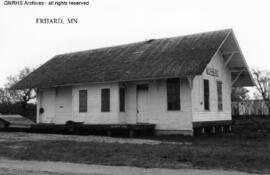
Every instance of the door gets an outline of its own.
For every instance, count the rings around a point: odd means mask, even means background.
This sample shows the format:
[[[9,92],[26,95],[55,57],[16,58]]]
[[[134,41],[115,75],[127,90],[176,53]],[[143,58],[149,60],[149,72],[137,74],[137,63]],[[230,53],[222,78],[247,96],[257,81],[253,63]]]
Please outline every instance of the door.
[[[40,96],[41,103],[40,104],[40,108],[44,109],[40,111],[40,122],[43,123],[52,123],[55,113],[55,92],[52,88],[52,90],[46,90],[39,92],[41,93]]]
[[[143,84],[141,85],[137,85],[137,123],[147,123],[148,121],[148,90],[148,84]]]

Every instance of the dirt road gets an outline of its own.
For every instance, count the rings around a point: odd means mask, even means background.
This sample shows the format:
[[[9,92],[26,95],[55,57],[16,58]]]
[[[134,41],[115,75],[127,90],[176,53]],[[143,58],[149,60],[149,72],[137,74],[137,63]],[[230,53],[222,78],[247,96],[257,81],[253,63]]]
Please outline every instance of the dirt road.
[[[188,175],[249,175],[246,173],[233,171],[213,170],[206,170],[184,169],[168,169],[152,168],[150,169],[133,167],[121,166],[108,166],[96,165],[76,164],[72,163],[52,162],[25,161],[12,160],[0,159],[0,175],[32,175],[36,174],[41,175],[181,175],[179,174]]]

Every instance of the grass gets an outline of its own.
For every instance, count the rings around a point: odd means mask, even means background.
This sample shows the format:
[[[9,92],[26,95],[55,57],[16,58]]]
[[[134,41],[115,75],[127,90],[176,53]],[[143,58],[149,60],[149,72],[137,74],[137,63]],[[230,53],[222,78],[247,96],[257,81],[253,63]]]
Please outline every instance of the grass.
[[[219,169],[234,170],[258,173],[270,173],[270,134],[253,133],[243,133],[224,136],[196,137],[198,138],[173,136],[169,137],[154,137],[154,139],[181,142],[189,142],[193,144],[189,145],[177,145],[169,144],[151,145],[108,143],[81,142],[71,141],[19,141],[4,141],[0,142],[0,157],[23,160],[56,161],[91,164],[114,165],[121,165],[151,168],[157,167],[160,168],[190,168]]]
[[[35,171],[16,169],[5,168],[1,168],[0,171],[1,175],[79,175],[81,174],[67,173],[65,172],[61,173],[53,172],[39,171]]]

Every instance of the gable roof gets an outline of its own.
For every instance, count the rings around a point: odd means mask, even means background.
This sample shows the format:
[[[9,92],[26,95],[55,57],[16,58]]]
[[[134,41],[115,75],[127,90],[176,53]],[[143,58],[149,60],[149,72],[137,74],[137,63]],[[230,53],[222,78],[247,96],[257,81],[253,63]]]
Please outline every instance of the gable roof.
[[[210,32],[183,36],[170,38],[150,40],[146,41],[112,47],[90,50],[58,55],[53,58],[37,69],[21,81],[16,84],[12,89],[37,88],[43,88],[77,84],[99,82],[116,82],[137,80],[161,78],[172,77],[183,77],[193,75],[200,75],[204,70],[227,36],[233,30],[229,29]]]

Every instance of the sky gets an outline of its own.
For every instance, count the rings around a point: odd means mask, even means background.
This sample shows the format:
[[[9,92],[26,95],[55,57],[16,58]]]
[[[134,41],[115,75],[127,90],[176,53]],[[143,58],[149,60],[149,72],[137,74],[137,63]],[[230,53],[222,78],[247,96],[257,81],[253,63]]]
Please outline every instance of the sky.
[[[270,0],[264,0],[168,0],[90,0],[89,6],[13,6],[5,6],[3,0],[0,5],[0,87],[5,86],[7,76],[16,74],[25,67],[36,68],[50,59],[55,55],[65,53],[116,45],[133,42],[146,40],[154,38],[163,38],[223,29],[228,28],[233,29],[248,64],[250,68],[270,69],[269,53],[270,45]],[[78,24],[35,24],[35,18],[55,18],[78,18]]]

